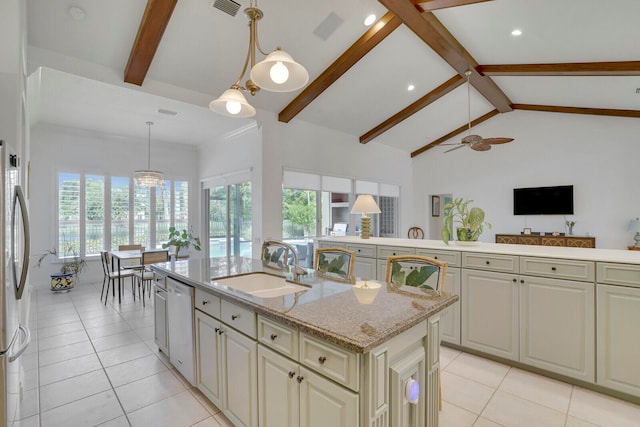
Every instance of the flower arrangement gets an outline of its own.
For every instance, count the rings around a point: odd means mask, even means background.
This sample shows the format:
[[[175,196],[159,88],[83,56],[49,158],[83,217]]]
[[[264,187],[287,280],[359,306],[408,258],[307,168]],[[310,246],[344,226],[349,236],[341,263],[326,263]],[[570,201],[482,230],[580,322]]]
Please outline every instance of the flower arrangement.
[[[575,220],[565,220],[565,223],[568,228],[568,234],[571,235],[573,234],[573,227],[575,226],[576,222]]]

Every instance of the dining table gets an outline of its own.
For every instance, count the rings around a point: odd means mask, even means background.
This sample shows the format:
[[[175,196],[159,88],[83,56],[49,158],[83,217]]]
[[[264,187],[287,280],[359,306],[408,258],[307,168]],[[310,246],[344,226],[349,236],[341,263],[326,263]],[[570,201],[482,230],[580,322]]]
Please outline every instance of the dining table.
[[[123,265],[121,261],[132,261],[137,260],[137,262],[133,264],[126,265],[127,268],[142,268],[140,261],[142,257],[142,251],[138,249],[133,250],[114,250],[110,251],[111,261],[111,265],[112,271],[116,271],[120,272]],[[121,303],[122,283],[122,279],[121,275],[118,275],[118,302]]]

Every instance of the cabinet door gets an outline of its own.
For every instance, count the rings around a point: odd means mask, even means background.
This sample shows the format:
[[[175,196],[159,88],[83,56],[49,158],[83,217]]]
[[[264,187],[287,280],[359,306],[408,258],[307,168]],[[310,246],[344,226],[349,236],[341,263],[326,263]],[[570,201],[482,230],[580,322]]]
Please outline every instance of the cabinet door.
[[[224,400],[224,413],[236,427],[258,427],[257,378],[257,343],[222,323],[222,334],[220,335],[222,340],[223,356]]]
[[[360,279],[364,279],[377,280],[377,260],[373,258],[368,258],[360,257],[356,256],[354,263],[354,274],[356,278]]]
[[[359,426],[359,399],[358,395],[314,373],[308,369],[300,366],[300,427],[350,427]]]
[[[461,341],[462,345],[473,349],[513,360],[518,360],[518,297],[519,291],[516,275],[503,273],[465,269],[462,273],[461,317],[462,321],[461,330],[462,334]]]
[[[529,365],[585,381],[595,382],[595,285],[591,283],[526,276],[521,276],[520,303],[520,361]]]
[[[154,336],[155,342],[160,350],[166,354],[168,354],[168,342],[167,319],[167,292],[154,286]]]
[[[217,332],[220,330],[220,322],[205,314],[195,310],[196,352],[196,385],[201,392],[219,408],[223,407],[223,394],[221,371],[221,350],[220,346],[221,340]]]
[[[640,334],[637,329],[640,324],[640,289],[597,284],[597,291],[597,383],[602,386],[628,393],[640,397],[640,371],[637,364],[640,359]]]
[[[259,426],[264,427],[297,427],[299,423],[299,386],[297,381],[298,373],[298,364],[270,350],[259,344],[258,349],[258,392]]]
[[[440,322],[441,340],[447,342],[460,345],[460,302],[456,302],[441,313]],[[444,291],[455,295],[460,295],[460,268],[448,268],[445,281],[445,286]]]

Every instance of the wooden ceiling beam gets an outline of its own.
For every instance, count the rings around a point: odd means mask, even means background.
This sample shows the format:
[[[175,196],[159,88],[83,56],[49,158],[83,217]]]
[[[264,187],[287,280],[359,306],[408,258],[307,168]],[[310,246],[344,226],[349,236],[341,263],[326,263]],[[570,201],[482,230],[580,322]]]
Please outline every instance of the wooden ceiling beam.
[[[475,70],[482,75],[495,76],[640,76],[640,61],[621,61],[619,62],[600,62],[578,63],[558,63],[536,64],[509,64],[479,65]]]
[[[147,0],[147,4],[136,35],[124,73],[124,81],[133,84],[141,86],[145,78],[172,14],[178,0]]]
[[[412,158],[417,156],[432,148],[433,148],[450,139],[468,130],[470,125],[466,124],[445,135],[422,147],[412,152],[411,155]],[[471,122],[471,128],[491,118],[500,113],[498,110],[493,110],[476,119]]]
[[[365,144],[369,142],[381,134],[385,132],[409,117],[458,87],[466,82],[460,75],[454,75],[453,77],[425,95],[413,103],[367,132],[360,137],[360,143]]]
[[[493,0],[412,0],[412,4],[419,4],[424,10],[428,10],[430,11],[448,8],[467,5],[472,4],[480,3]]]
[[[556,106],[543,105],[523,104],[513,104],[512,106],[514,110],[521,110],[536,111],[561,113],[578,114],[621,117],[636,118],[640,118],[640,110],[613,109],[591,108]]]
[[[396,17],[393,13],[388,12],[325,70],[311,83],[290,103],[280,112],[278,117],[281,122],[287,123],[291,120],[344,74],[371,50],[402,24],[401,20]]]
[[[463,77],[468,69],[475,69],[479,64],[431,12],[419,10],[420,6],[413,5],[410,0],[379,0],[387,9],[401,19],[403,23],[440,56],[459,74]],[[501,89],[487,76],[482,76],[477,73],[472,73],[470,80],[471,84],[501,113],[512,111],[511,102]]]

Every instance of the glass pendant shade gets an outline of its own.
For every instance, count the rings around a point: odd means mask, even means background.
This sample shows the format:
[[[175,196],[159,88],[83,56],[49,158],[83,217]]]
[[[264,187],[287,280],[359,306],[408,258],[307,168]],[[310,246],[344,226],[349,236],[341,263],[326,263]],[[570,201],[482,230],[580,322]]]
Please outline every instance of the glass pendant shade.
[[[214,100],[209,104],[209,108],[213,111],[219,114],[230,117],[245,118],[254,116],[256,112],[255,108],[249,104],[244,96],[239,89],[231,88],[225,91],[220,97]]]
[[[300,64],[294,61],[292,57],[287,53],[279,49],[272,52],[262,61],[256,64],[251,68],[250,75],[251,80],[262,89],[273,92],[288,92],[298,90],[307,84],[309,77],[307,70]]]
[[[140,186],[153,187],[158,187],[164,185],[164,177],[162,172],[150,170],[150,149],[151,145],[150,130],[154,122],[146,122],[148,129],[148,170],[138,170],[134,172],[134,180],[136,184]]]

